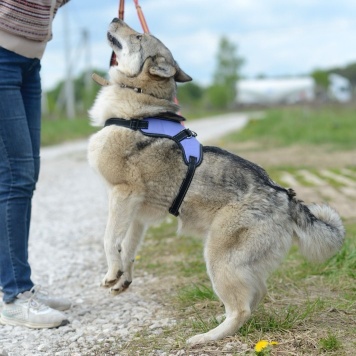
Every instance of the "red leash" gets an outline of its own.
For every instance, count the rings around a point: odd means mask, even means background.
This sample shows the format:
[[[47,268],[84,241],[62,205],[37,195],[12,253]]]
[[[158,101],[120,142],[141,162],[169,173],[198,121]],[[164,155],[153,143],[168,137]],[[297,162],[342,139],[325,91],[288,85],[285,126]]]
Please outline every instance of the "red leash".
[[[148,28],[147,23],[145,19],[144,15],[142,11],[142,9],[138,2],[138,0],[133,0],[135,4],[137,12],[142,28],[145,34],[150,32]]]
[[[119,19],[124,20],[124,10],[125,2],[124,0],[120,0],[119,9]]]

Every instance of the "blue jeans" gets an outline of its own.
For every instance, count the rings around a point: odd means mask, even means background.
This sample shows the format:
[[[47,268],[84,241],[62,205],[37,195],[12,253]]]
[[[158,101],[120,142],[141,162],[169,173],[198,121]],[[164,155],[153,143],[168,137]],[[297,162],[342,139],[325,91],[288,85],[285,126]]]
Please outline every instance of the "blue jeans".
[[[0,285],[4,294],[3,299],[6,303],[12,302],[18,294],[31,289],[33,285],[31,278],[31,270],[28,260],[28,243],[31,214],[31,202],[39,173],[39,162],[41,115],[41,97],[40,60],[27,58],[0,47]]]

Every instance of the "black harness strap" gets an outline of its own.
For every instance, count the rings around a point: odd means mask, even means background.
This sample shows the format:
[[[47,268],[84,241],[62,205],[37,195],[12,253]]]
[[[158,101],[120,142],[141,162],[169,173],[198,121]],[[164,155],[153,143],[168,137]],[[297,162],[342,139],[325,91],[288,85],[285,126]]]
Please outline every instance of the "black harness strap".
[[[107,120],[106,119],[105,126],[114,125],[122,126],[136,131],[140,129],[147,129],[148,127],[148,122],[136,119],[127,120],[118,118],[111,118]]]
[[[197,160],[196,157],[190,157],[187,174],[182,183],[179,190],[178,194],[174,200],[170,208],[169,209],[169,213],[175,216],[179,216],[179,209],[183,201],[188,190],[194,175],[196,167]]]

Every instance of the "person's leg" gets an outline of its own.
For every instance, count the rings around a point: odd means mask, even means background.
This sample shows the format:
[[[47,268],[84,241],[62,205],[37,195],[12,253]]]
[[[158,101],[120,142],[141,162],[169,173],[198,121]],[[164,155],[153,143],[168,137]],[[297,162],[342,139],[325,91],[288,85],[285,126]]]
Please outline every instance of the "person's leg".
[[[27,68],[24,69],[23,76],[23,81],[21,89],[21,93],[24,105],[31,142],[32,148],[32,155],[34,166],[34,174],[35,184],[36,184],[38,180],[40,168],[40,150],[41,128],[41,100],[42,94],[40,72],[41,66],[39,60],[32,60]],[[28,241],[31,219],[31,200],[30,202],[27,216],[26,225],[28,230],[27,233],[27,243]],[[36,189],[34,184],[33,189]]]
[[[4,294],[3,299],[8,303],[13,301],[19,293],[30,290],[33,286],[31,279],[31,269],[28,262],[28,244],[29,222],[32,196],[36,181],[36,171],[31,134],[21,89],[26,78],[22,77],[29,67],[31,60],[0,48],[0,246],[0,283]]]
[[[5,50],[0,47],[0,247],[0,283],[2,287],[3,299],[5,303],[0,315],[0,323],[10,325],[16,325],[34,328],[50,328],[68,324],[66,316],[57,310],[67,310],[70,306],[70,302],[62,298],[51,297],[45,292],[34,286],[31,280],[31,270],[28,260],[28,243],[31,215],[31,201],[39,173],[40,128],[41,122],[41,97],[40,64],[39,60],[28,59]]]

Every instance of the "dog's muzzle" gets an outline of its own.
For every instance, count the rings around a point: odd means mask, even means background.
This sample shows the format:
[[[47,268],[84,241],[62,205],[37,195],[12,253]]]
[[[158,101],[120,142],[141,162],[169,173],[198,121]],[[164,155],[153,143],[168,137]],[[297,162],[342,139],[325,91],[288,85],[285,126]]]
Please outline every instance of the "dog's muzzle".
[[[109,42],[120,49],[122,49],[122,45],[115,37],[110,34],[110,32],[107,33],[107,38]]]

